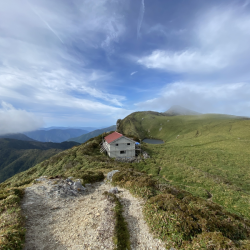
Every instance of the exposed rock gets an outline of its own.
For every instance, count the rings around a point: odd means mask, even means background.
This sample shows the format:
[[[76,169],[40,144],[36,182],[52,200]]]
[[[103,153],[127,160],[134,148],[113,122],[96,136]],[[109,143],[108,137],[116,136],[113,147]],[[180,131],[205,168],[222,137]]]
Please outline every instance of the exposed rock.
[[[113,187],[115,188],[111,188],[108,192],[110,193],[117,194],[119,192],[117,187]]]
[[[113,175],[118,172],[120,171],[118,170],[114,170],[110,172],[107,174],[107,180],[111,182],[112,180]]]
[[[74,182],[72,186],[73,188],[74,189],[80,191],[84,191],[87,189],[83,187],[80,181],[75,181],[77,182]]]
[[[86,190],[86,188],[82,186],[80,180],[76,180],[75,182],[68,178],[65,180],[60,179],[62,178],[52,179],[54,180],[49,179],[48,180],[46,176],[42,176],[34,181],[34,183],[44,182],[44,185],[46,185],[46,187],[42,185],[38,187],[39,190],[44,192],[48,198],[70,198],[81,195],[82,192]]]
[[[151,157],[149,155],[146,151],[142,151],[143,158],[146,159]]]
[[[34,180],[34,184],[35,183],[41,182],[47,180],[47,176],[43,176],[39,177],[39,178]]]
[[[73,182],[71,179],[67,178],[66,180],[70,186],[71,184],[72,186]]]

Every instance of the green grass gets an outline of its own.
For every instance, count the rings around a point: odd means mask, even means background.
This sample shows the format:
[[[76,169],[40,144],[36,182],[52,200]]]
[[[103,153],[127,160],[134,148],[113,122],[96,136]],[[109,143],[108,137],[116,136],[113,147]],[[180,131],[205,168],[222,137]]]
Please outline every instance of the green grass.
[[[166,243],[167,248],[174,247],[178,249],[250,249],[250,221],[236,215],[227,211],[222,207],[210,201],[194,196],[190,193],[177,187],[169,185],[161,186],[157,181],[145,174],[130,169],[121,171],[117,173],[113,176],[113,184],[127,188],[135,195],[144,198],[146,202],[144,209],[144,216],[152,232]]]
[[[25,233],[24,223],[24,219],[22,215],[19,203],[24,194],[23,188],[11,188],[9,189],[1,189],[0,192],[0,249],[6,250],[10,249],[14,249],[19,250],[23,249],[23,245]]]
[[[30,169],[14,176],[0,184],[0,217],[8,210],[8,214],[20,219],[2,226],[0,230],[4,232],[16,232],[12,238],[5,233],[4,243],[0,243],[0,250],[7,244],[22,243],[24,238],[23,223],[18,202],[15,198],[7,210],[4,205],[8,198],[8,190],[21,190],[43,174],[49,177],[60,175],[64,178],[71,176],[82,179],[83,183],[101,180],[104,174],[114,169],[122,171],[114,176],[115,183],[127,188],[136,195],[142,197],[147,201],[144,210],[145,217],[152,231],[167,243],[169,248],[173,246],[177,249],[250,249],[249,243],[250,237],[250,202],[250,156],[250,120],[229,116],[214,115],[169,117],[155,112],[137,112],[124,119],[119,128],[122,133],[139,138],[156,138],[164,140],[166,144],[156,145],[143,144],[143,149],[149,153],[152,158],[136,163],[125,163],[117,162],[100,153],[98,148],[102,138],[102,134],[77,147],[73,147],[54,156]],[[14,227],[16,231],[11,231]],[[166,184],[162,186],[158,184]]]
[[[127,134],[131,134],[142,138],[156,138],[164,140],[165,144],[157,145],[143,144],[144,149],[150,153],[151,157],[146,163],[133,164],[133,167],[141,171],[145,171],[161,181],[163,183],[168,183],[178,186],[194,195],[204,198],[209,198],[208,193],[212,194],[212,201],[224,206],[228,211],[250,218],[250,133],[250,120],[233,116],[217,115],[185,116],[167,116],[146,112],[138,112],[132,114],[124,119],[121,123],[120,132]]]
[[[127,223],[124,219],[123,214],[122,216],[123,209],[122,205],[116,195],[105,191],[104,194],[111,202],[115,203],[114,211],[115,215],[115,227],[114,238],[115,250],[122,250],[126,249],[129,250],[131,249],[130,244],[130,237],[127,225]]]

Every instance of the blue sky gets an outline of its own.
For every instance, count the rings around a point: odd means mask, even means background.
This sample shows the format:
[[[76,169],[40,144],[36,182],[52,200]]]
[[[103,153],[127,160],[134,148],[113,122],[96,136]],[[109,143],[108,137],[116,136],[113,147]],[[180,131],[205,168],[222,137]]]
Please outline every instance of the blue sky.
[[[250,116],[250,45],[250,2],[245,0],[232,1],[182,0],[135,0],[7,0],[0,0],[0,129],[0,133],[19,132],[45,126],[93,126],[100,127],[114,124],[118,118],[122,118],[134,111],[146,110],[165,111],[173,105],[180,105],[204,113],[222,113],[246,116]]]

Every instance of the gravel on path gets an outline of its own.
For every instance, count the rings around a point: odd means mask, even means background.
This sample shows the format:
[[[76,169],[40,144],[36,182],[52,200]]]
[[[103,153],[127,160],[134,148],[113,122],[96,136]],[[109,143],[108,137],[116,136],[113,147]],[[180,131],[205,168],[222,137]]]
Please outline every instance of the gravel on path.
[[[91,185],[86,185],[86,190],[79,195],[65,198],[52,198],[49,192],[57,180],[45,180],[41,182],[34,184],[26,189],[24,198],[22,202],[22,209],[26,218],[26,230],[25,246],[23,250],[76,250],[80,249],[93,250],[97,250],[104,249],[111,250],[115,247],[113,241],[115,222],[113,209],[115,205],[108,201],[103,194],[105,190],[108,191],[113,187],[109,184],[104,182],[98,182]],[[166,249],[163,244],[159,239],[155,239],[150,233],[147,225],[143,218],[142,208],[144,200],[133,197],[127,189],[118,188],[119,192],[118,196],[124,208],[123,215],[128,224],[132,250],[149,250],[147,249],[159,250]]]
[[[150,233],[149,228],[146,222],[143,217],[143,210],[144,200],[139,198],[134,197],[127,189],[121,189],[120,187],[119,191],[121,191],[118,196],[122,205],[124,210],[123,216],[127,222],[130,235],[131,247],[132,250],[164,250],[166,249],[165,245],[160,239],[154,238],[152,234]]]
[[[88,185],[86,192],[82,195],[77,197],[73,197],[69,199],[65,198],[52,199],[48,197],[47,192],[49,185],[45,182],[34,185],[26,189],[25,196],[22,203],[23,212],[26,217],[26,238],[24,250],[61,250],[68,249],[72,250],[85,249],[91,250],[108,249],[114,249],[113,239],[114,231],[114,213],[112,210],[114,206],[101,194],[109,188],[102,181],[93,185]]]

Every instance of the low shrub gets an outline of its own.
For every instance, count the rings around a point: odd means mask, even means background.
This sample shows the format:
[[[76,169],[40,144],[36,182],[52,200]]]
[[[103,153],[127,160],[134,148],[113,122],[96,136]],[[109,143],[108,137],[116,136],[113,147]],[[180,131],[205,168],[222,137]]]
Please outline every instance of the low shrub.
[[[92,183],[104,180],[104,176],[103,172],[99,171],[94,172],[92,171],[86,171],[78,174],[78,178],[83,179],[83,184],[90,183]]]
[[[236,247],[233,241],[223,236],[221,232],[203,232],[193,239],[190,249],[198,250],[199,249],[205,249],[209,250],[220,249],[236,249]]]
[[[1,190],[2,199],[0,201],[0,250],[7,250],[12,249],[19,250],[23,249],[23,245],[25,237],[24,218],[22,215],[20,207],[20,201],[24,194],[23,188],[13,188],[7,189],[7,188]],[[2,197],[4,196],[7,198]]]
[[[122,170],[114,175],[112,179],[113,183],[116,183],[127,188],[132,189],[132,193],[133,192],[138,195],[144,197],[149,198],[155,195],[156,188],[157,184],[155,180],[154,180],[144,173],[134,171],[132,168],[126,170]]]
[[[240,241],[245,241],[247,246],[250,242],[250,221],[239,216],[228,212],[222,207],[212,202],[195,196],[179,188],[168,185],[166,186],[159,186],[155,180],[143,173],[136,172],[132,169],[120,171],[113,176],[113,184],[128,188],[133,193],[146,199],[144,210],[145,218],[153,232],[170,246],[182,249],[200,249],[196,247],[208,244],[210,248],[203,249],[238,249],[241,245]]]

